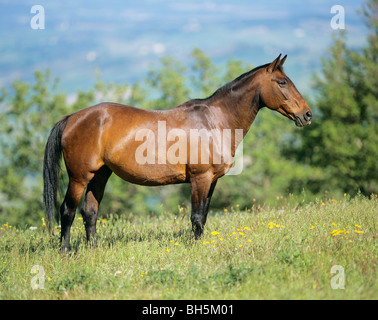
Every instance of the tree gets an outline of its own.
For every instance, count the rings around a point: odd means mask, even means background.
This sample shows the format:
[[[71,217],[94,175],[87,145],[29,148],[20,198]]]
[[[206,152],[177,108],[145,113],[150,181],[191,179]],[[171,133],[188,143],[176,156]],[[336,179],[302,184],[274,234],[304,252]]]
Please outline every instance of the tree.
[[[26,83],[18,81],[13,82],[10,88],[10,92],[3,91],[3,105],[0,118],[0,157],[1,161],[0,170],[1,181],[0,186],[0,195],[2,203],[0,210],[1,216],[7,216],[10,224],[16,221],[21,224],[30,224],[37,217],[43,216],[41,202],[42,181],[41,177],[43,158],[43,153],[46,137],[53,124],[54,119],[59,119],[66,112],[66,94],[54,93],[57,88],[57,82],[50,83],[50,74],[48,70],[44,73],[35,72],[35,83],[31,86]]]
[[[188,100],[189,92],[186,86],[184,74],[186,73],[187,69],[177,60],[170,56],[164,56],[161,60],[162,67],[157,70],[151,70],[146,81],[150,90],[150,97],[154,95],[154,93],[158,94],[158,98],[150,100],[151,105],[150,108],[155,109],[170,109]]]
[[[341,192],[355,193],[359,190],[364,194],[369,195],[378,190],[378,173],[377,169],[378,149],[378,38],[378,21],[377,17],[378,7],[378,0],[373,0],[366,3],[363,10],[370,33],[367,46],[361,50],[355,51],[348,48],[346,44],[346,32],[334,37],[334,45],[329,48],[328,59],[322,58],[322,74],[316,76],[314,88],[316,95],[316,108],[313,123],[304,134],[301,147],[296,150],[298,161],[310,163],[313,168],[322,169],[324,173],[320,178],[307,182],[307,187],[315,193],[326,189]]]

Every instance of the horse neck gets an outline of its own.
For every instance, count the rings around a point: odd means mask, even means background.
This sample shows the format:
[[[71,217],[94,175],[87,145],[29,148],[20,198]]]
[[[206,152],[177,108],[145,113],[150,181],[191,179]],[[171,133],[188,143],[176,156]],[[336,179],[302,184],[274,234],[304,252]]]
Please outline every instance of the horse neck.
[[[228,128],[232,130],[241,129],[243,130],[243,138],[250,128],[261,106],[260,97],[259,85],[254,76],[252,75],[240,80],[235,83],[231,83],[227,89],[223,90],[217,95],[213,97],[217,102],[215,104],[221,109],[224,116],[225,122],[223,125],[224,128]]]

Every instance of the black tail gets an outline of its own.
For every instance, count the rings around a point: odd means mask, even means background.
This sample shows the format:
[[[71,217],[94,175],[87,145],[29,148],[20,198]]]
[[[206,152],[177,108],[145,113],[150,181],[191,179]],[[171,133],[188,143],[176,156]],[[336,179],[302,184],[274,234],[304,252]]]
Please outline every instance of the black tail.
[[[44,185],[43,196],[44,208],[48,226],[50,233],[51,233],[57,205],[57,193],[60,175],[60,163],[62,152],[61,138],[69,117],[68,115],[55,124],[49,136],[45,149],[43,169],[43,175]]]

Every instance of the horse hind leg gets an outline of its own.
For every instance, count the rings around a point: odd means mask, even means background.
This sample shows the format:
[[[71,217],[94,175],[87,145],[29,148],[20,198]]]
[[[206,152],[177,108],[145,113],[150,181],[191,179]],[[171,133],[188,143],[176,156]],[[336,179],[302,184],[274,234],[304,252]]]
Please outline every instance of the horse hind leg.
[[[64,250],[70,250],[70,231],[73,220],[75,216],[76,209],[79,203],[85,188],[87,184],[81,183],[76,181],[70,177],[68,188],[63,202],[60,208],[61,220],[61,242]]]
[[[99,207],[103,196],[106,184],[112,172],[107,166],[103,166],[97,171],[92,179],[89,183],[87,189],[84,201],[81,210],[86,231],[87,242],[92,243],[95,241],[96,225]]]

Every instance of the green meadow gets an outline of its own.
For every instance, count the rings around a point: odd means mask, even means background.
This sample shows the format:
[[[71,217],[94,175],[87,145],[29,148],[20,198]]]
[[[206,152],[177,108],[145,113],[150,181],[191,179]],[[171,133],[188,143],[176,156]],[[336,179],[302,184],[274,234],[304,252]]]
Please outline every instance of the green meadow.
[[[61,252],[59,241],[59,226],[55,227],[54,235],[50,238],[42,218],[38,226],[15,227],[5,222],[0,228],[0,299],[149,299],[153,300],[190,299],[356,299],[378,299],[377,275],[376,230],[378,201],[376,195],[369,198],[359,195],[352,198],[347,195],[338,200],[316,201],[309,204],[300,203],[293,197],[278,199],[275,207],[255,207],[241,211],[238,206],[209,215],[203,238],[196,242],[192,236],[189,217],[185,210],[178,210],[177,216],[169,213],[155,217],[141,217],[134,215],[100,217],[97,224],[98,246],[90,246],[86,244],[82,218],[78,214],[73,225],[71,240],[72,250],[67,253]]]

